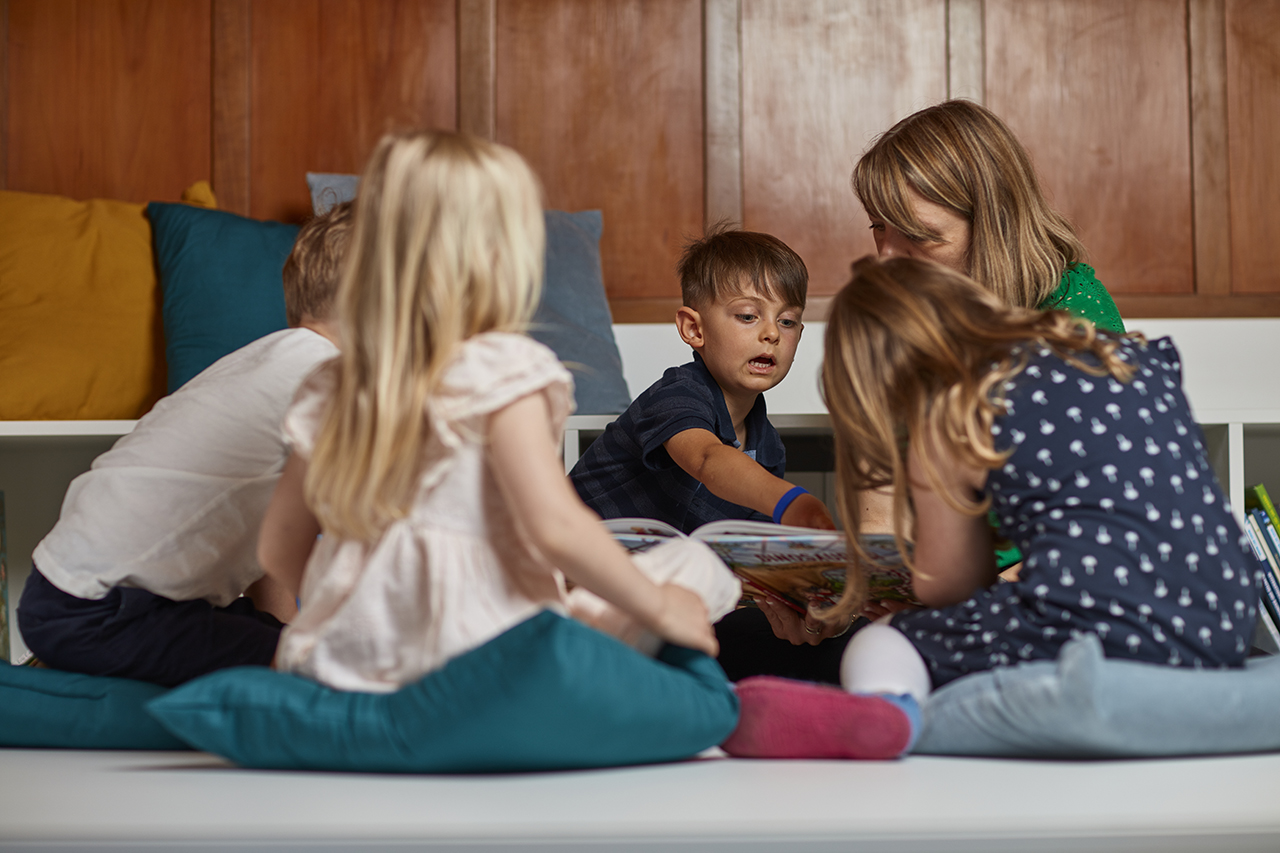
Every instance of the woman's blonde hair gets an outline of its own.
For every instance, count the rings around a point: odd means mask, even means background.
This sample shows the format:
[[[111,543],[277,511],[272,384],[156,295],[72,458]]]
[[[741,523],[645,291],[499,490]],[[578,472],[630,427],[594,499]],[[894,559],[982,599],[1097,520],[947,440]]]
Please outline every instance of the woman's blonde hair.
[[[305,484],[306,500],[326,531],[371,542],[394,520],[405,516],[414,498],[430,429],[425,410],[451,357],[466,338],[491,330],[519,331],[528,323],[541,290],[545,238],[540,186],[521,156],[506,147],[461,134],[423,131],[388,135],[379,142],[361,177],[350,252],[337,298],[342,352],[334,369],[336,388],[320,427]]]
[[[992,111],[969,101],[951,99],[908,116],[879,137],[858,162],[852,176],[853,189],[871,219],[884,221],[915,240],[938,240],[940,235],[920,222],[910,209],[909,190],[964,217],[971,225],[967,274],[1009,305],[1035,309],[1056,290],[1067,267],[1084,259],[1085,252],[1069,221],[1047,205],[1029,155],[1010,130]]]
[[[826,330],[822,388],[833,426],[838,492],[838,511],[853,546],[846,590],[839,602],[820,618],[847,620],[861,608],[866,596],[865,578],[857,565],[870,559],[856,542],[860,527],[859,492],[891,486],[894,504],[894,534],[907,566],[912,565],[905,543],[914,539],[907,527],[912,517],[907,477],[907,454],[914,449],[929,485],[954,509],[974,516],[986,511],[989,502],[948,490],[928,448],[938,448],[957,463],[976,468],[997,468],[1008,455],[994,449],[993,420],[1004,411],[1002,385],[1024,369],[1032,350],[1043,345],[1087,373],[1129,380],[1134,368],[1118,356],[1118,338],[1098,334],[1092,324],[1059,311],[1041,311],[1006,306],[970,279],[942,265],[909,257],[880,262],[868,257],[854,264],[852,280],[834,297]]]

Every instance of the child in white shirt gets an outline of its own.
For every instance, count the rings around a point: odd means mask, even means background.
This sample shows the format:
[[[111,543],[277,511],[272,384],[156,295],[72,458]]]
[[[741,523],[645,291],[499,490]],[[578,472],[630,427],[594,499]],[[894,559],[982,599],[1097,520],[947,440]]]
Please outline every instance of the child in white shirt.
[[[337,351],[330,311],[352,219],[351,205],[343,205],[303,226],[283,273],[289,329],[272,333],[224,357],[163,400],[69,487],[58,523],[34,550],[34,565],[18,608],[18,622],[28,648],[46,665],[67,671],[134,678],[172,686],[216,669],[243,664],[269,664],[283,623],[294,611],[293,598],[273,593],[256,559],[257,531],[288,452],[279,429],[285,410],[302,379]]]

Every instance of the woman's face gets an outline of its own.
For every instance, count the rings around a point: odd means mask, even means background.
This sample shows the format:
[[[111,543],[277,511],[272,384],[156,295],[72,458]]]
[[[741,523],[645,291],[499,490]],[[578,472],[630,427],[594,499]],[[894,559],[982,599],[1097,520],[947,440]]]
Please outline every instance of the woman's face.
[[[971,236],[971,225],[968,219],[948,208],[926,200],[913,190],[907,189],[907,202],[917,221],[940,235],[939,240],[918,240],[908,236],[890,224],[880,219],[872,218],[871,224],[879,258],[883,260],[895,257],[910,257],[934,261],[964,274],[969,274],[969,252]]]

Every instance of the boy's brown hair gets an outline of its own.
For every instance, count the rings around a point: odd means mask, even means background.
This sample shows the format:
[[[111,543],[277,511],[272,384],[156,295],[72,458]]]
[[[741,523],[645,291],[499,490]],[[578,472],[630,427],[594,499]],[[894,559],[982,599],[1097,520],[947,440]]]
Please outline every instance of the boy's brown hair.
[[[350,202],[343,202],[316,216],[303,225],[283,269],[283,281],[287,321],[290,327],[297,327],[304,319],[323,320],[331,318],[334,299],[338,288],[343,259],[346,254],[354,221],[354,205]]]
[[[712,227],[704,237],[687,244],[677,267],[681,282],[683,305],[696,309],[713,302],[742,293],[747,285],[767,297],[778,299],[787,305],[803,309],[806,303],[808,275],[804,262],[797,253],[776,237],[763,233],[731,229],[723,222]]]

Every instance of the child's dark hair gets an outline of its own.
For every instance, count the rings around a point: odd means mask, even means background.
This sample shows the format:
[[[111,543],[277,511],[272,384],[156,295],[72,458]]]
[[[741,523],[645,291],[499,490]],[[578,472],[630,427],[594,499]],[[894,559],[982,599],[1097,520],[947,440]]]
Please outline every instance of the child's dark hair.
[[[695,308],[741,293],[747,286],[770,298],[776,298],[788,305],[803,309],[806,303],[808,276],[804,262],[797,253],[776,237],[763,233],[731,229],[723,222],[712,227],[704,237],[687,245],[677,267],[681,282],[683,305]]]
[[[287,322],[293,328],[306,319],[322,320],[330,318],[339,283],[343,259],[346,254],[354,221],[354,207],[352,202],[343,202],[316,216],[303,225],[283,269],[283,281]]]

